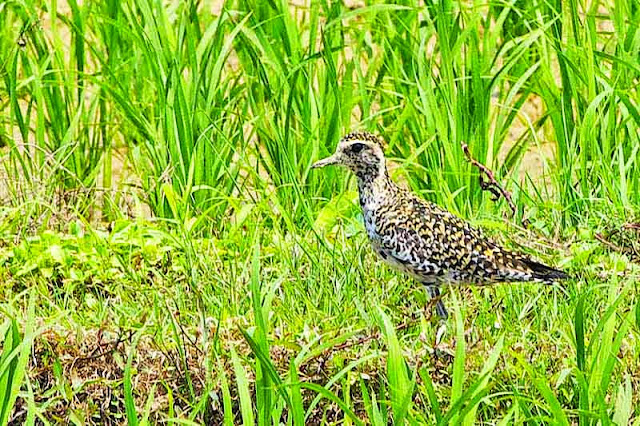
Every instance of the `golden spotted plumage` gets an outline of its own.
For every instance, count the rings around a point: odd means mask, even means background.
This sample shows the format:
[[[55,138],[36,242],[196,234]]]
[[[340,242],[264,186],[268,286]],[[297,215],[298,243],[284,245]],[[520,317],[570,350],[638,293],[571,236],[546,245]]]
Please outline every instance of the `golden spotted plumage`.
[[[348,167],[358,178],[359,196],[367,232],[373,248],[385,262],[426,285],[432,297],[439,297],[438,286],[442,284],[482,284],[498,282],[533,281],[548,283],[568,277],[565,273],[532,260],[528,256],[505,250],[462,219],[434,204],[426,201],[399,187],[388,176],[382,141],[372,134],[365,132],[355,132],[347,135],[340,142],[334,155],[316,163],[313,167],[320,167],[331,164],[339,164]],[[446,317],[446,310],[439,299],[436,308],[440,316]]]

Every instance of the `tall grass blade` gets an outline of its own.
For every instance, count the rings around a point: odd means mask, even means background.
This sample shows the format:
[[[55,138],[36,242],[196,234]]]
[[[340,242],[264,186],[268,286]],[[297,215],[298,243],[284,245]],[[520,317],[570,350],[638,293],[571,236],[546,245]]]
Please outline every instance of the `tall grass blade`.
[[[437,424],[441,424],[442,418],[442,410],[435,391],[431,377],[428,370],[422,369],[420,372],[423,384],[426,389],[427,396],[430,404],[431,412],[434,414]]]
[[[260,287],[260,247],[257,241],[254,244],[252,256],[251,285],[250,283],[253,307],[256,324],[255,332],[252,341],[256,346],[261,354],[268,360],[269,348],[267,337],[267,330],[265,314],[263,311],[262,295]],[[273,366],[263,365],[262,358],[258,357],[258,362],[256,364],[256,405],[258,410],[259,420],[259,424],[265,425],[270,423],[271,413],[274,403],[271,376],[264,370]]]
[[[558,424],[567,426],[570,424],[564,411],[560,403],[549,386],[549,384],[543,378],[539,377],[528,363],[519,356],[517,358],[519,363],[529,376],[535,386],[548,405],[552,419]]]
[[[145,327],[141,327],[135,334],[131,345],[124,370],[123,385],[126,417],[129,425],[137,426],[139,424],[139,420],[135,403],[131,379],[133,374],[132,365],[136,350],[136,349]]]
[[[248,426],[255,426],[253,407],[251,400],[251,398],[247,376],[244,368],[234,348],[231,348],[231,359],[234,369],[236,379],[236,383],[239,400],[240,410],[243,425]],[[227,415],[225,412],[225,418]]]
[[[414,380],[410,379],[408,369],[394,328],[388,316],[378,307],[378,314],[380,318],[380,326],[383,332],[388,351],[387,356],[387,376],[389,383],[389,391],[391,398],[391,402],[395,423],[401,423],[404,421],[411,404],[415,382]]]
[[[0,355],[0,424],[7,424],[15,404],[19,392],[22,386],[28,364],[28,360],[35,337],[35,298],[32,294],[29,298],[27,310],[27,314],[24,326],[24,332],[21,336],[17,321],[14,319],[6,319],[0,330],[4,331],[2,352]]]
[[[613,422],[617,425],[626,425],[630,424],[630,420],[633,413],[633,393],[630,376],[626,376],[623,383],[620,383],[618,389],[614,407]]]
[[[465,342],[463,317],[460,306],[456,298],[454,302],[456,306],[455,313],[456,337],[456,347],[453,365],[451,399],[451,406],[457,402],[461,397],[463,393],[463,388],[465,377],[464,371],[465,359]]]
[[[220,383],[223,399],[223,405],[224,417],[223,422],[224,426],[233,426],[234,422],[233,410],[233,406],[227,378],[225,369],[219,359],[218,364],[217,362],[220,379]],[[240,395],[240,390],[238,386],[238,395]]]
[[[359,418],[351,409],[347,404],[336,395],[327,389],[321,386],[314,383],[302,382],[300,387],[314,391],[322,397],[327,399],[335,403],[351,420],[355,425],[359,426],[363,426],[364,424]]]
[[[293,360],[290,361],[290,371],[289,375],[290,379],[291,407],[290,407],[293,419],[293,424],[296,426],[303,426],[305,422],[304,408],[300,382],[296,366]]]

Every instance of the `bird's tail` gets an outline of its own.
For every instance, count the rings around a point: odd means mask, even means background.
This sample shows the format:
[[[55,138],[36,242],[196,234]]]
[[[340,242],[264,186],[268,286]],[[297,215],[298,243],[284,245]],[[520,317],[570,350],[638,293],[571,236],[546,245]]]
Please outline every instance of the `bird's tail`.
[[[556,281],[567,279],[569,278],[569,275],[563,271],[547,266],[543,264],[530,259],[520,259],[526,269],[531,274],[533,279],[541,281],[545,283],[552,283]]]
[[[532,281],[536,281],[550,284],[556,281],[567,279],[569,275],[558,269],[545,265],[530,258],[528,256],[515,253],[505,250],[501,250],[496,256],[498,266],[497,281],[517,281],[523,282]]]

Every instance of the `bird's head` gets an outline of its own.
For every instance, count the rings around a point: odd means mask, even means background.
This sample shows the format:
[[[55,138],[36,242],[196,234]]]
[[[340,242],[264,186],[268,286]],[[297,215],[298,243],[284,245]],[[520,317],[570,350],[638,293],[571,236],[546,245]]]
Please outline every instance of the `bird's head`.
[[[339,165],[346,166],[360,178],[373,178],[386,173],[386,164],[381,139],[371,133],[365,132],[352,132],[343,137],[338,144],[334,154],[313,164],[311,168],[318,168],[330,165]]]

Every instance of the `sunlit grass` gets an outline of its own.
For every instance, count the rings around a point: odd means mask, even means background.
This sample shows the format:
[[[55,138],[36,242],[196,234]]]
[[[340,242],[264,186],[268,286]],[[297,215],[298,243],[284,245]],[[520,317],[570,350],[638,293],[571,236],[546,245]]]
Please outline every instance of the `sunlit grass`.
[[[631,1],[561,2],[428,2],[424,5],[367,4],[361,7],[317,1],[295,6],[282,2],[228,1],[213,13],[204,2],[109,1],[105,2],[0,2],[0,137],[4,204],[0,210],[0,290],[1,294],[0,422],[102,424],[108,420],[136,424],[392,424],[639,424],[640,310],[637,293],[640,188],[639,35],[640,9]],[[466,218],[509,246],[537,255],[574,275],[563,287],[534,284],[450,290],[445,297],[453,316],[443,325],[424,310],[428,297],[420,287],[378,263],[367,246],[352,179],[340,170],[310,171],[311,162],[333,150],[341,135],[352,129],[371,129],[386,138],[394,179]],[[459,144],[468,142],[474,157],[495,171],[518,205],[517,217],[501,219],[509,210],[480,189],[476,171],[465,159]],[[147,205],[151,215],[130,217],[130,205]],[[527,231],[518,227],[524,217],[532,223]]]

